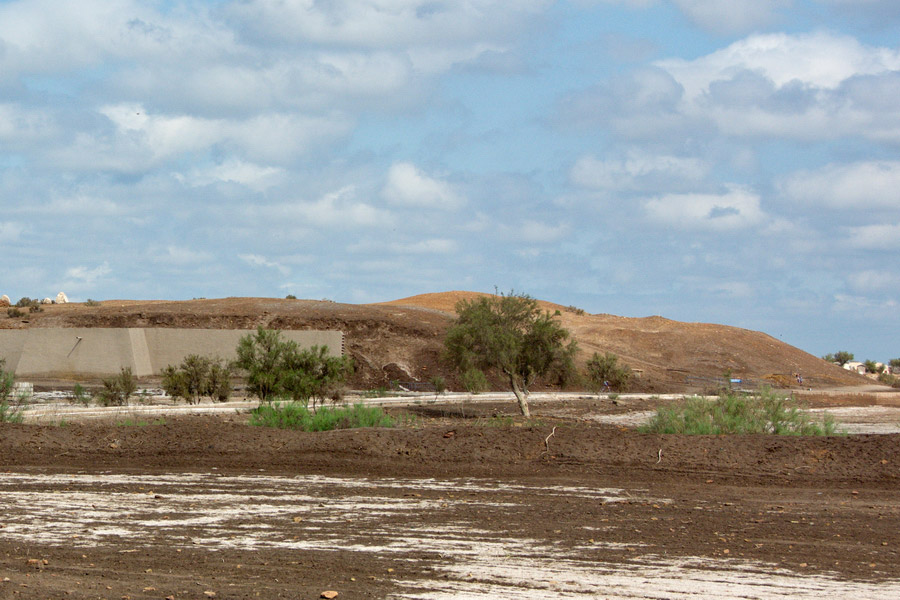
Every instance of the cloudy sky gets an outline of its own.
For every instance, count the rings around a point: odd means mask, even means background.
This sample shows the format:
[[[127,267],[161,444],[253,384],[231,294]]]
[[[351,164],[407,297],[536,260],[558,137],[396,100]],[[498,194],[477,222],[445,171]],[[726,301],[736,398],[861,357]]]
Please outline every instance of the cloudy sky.
[[[844,349],[877,361],[900,356],[897,322],[900,287],[900,3],[892,0],[172,0],[0,0],[0,291],[13,298],[53,296],[62,289],[73,299],[286,296],[359,303],[446,290],[511,290],[595,312],[721,323],[763,331],[817,355]]]

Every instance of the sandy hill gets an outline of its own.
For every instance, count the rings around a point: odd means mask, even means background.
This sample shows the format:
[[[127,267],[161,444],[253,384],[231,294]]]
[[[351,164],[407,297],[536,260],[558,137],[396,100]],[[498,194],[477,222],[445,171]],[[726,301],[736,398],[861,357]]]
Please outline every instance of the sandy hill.
[[[345,347],[358,366],[353,385],[363,388],[382,386],[393,380],[424,381],[441,374],[457,389],[456,378],[441,361],[443,335],[453,319],[456,302],[480,296],[472,292],[450,292],[421,295],[379,304],[356,305],[322,301],[261,298],[202,299],[187,301],[150,301],[106,300],[96,307],[78,303],[46,306],[44,311],[17,318],[0,319],[0,328],[47,327],[176,327],[215,328],[338,329],[345,333]],[[797,386],[791,375],[802,372],[805,386],[820,387],[867,384],[872,382],[762,333],[723,325],[677,322],[660,317],[628,318],[602,314],[593,315],[547,302],[540,302],[547,310],[560,312],[560,319],[579,343],[582,362],[594,352],[612,352],[638,372],[637,388],[649,391],[674,391],[703,388],[703,378],[721,377],[726,372],[745,379],[762,380],[786,387]]]

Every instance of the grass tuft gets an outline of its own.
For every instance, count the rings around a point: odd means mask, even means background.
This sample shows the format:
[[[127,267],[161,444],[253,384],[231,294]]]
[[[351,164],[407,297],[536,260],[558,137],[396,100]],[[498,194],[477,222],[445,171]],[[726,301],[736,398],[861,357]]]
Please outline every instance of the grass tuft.
[[[270,404],[262,404],[251,412],[250,425],[287,429],[295,429],[312,432],[340,429],[371,427],[393,427],[396,422],[379,407],[357,404],[351,407],[340,407],[336,408],[322,407],[313,412],[301,402],[274,402]]]
[[[693,396],[674,406],[659,407],[649,423],[639,428],[642,433],[654,433],[694,435],[749,434],[766,434],[815,436],[834,435],[838,433],[838,425],[832,415],[825,413],[821,422],[815,420],[793,400],[769,390],[764,390],[754,395],[743,395],[735,393],[727,393],[714,400]]]

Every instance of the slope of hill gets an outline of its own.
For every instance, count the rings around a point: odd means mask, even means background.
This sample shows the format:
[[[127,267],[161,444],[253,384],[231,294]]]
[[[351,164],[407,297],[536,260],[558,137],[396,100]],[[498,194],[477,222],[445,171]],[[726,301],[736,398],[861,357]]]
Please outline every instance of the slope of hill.
[[[455,302],[479,296],[471,292],[448,292],[416,296],[380,304],[354,305],[324,301],[251,298],[202,299],[187,301],[148,301],[106,300],[99,307],[76,303],[46,306],[44,311],[17,318],[0,319],[0,328],[49,327],[156,327],[250,329],[260,326],[276,329],[336,329],[345,332],[345,349],[353,357],[358,368],[351,385],[367,389],[398,381],[426,381],[440,374],[457,390],[456,378],[441,361],[443,335],[453,320]],[[580,344],[582,362],[594,352],[613,352],[640,374],[635,382],[637,389],[658,392],[703,388],[702,378],[720,377],[727,372],[738,378],[761,380],[788,387],[797,385],[791,374],[802,373],[805,386],[817,387],[867,384],[871,382],[762,333],[721,325],[677,322],[660,317],[628,318],[602,314],[593,315],[543,301],[544,308],[560,312],[560,318]]]

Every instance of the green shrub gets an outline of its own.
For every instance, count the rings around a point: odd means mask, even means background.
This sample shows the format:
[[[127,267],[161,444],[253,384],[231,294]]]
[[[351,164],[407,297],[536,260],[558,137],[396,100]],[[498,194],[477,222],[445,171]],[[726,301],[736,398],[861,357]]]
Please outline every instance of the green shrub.
[[[82,385],[78,383],[76,383],[73,390],[71,400],[75,403],[77,403],[87,407],[91,403],[92,397]]]
[[[878,381],[883,384],[894,387],[900,387],[900,378],[897,377],[884,371],[878,375]]]
[[[103,406],[123,406],[127,404],[129,399],[137,390],[137,382],[130,367],[123,367],[118,375],[107,378],[102,381],[104,388],[98,395],[98,399]]]
[[[434,388],[437,394],[443,394],[447,389],[446,379],[442,376],[438,375],[431,378],[430,382]]]
[[[16,318],[24,316],[27,314],[18,308],[14,307],[9,307],[7,310],[8,317],[12,318]]]
[[[16,307],[21,308],[25,308],[40,307],[40,300],[27,297],[22,297],[15,305]]]
[[[21,398],[17,398],[13,397],[14,383],[14,373],[4,370],[5,364],[5,360],[0,358],[0,422],[19,423],[24,420],[23,412],[25,408]]]
[[[88,298],[85,302],[85,305],[91,307],[97,307],[101,306],[101,302],[98,301],[93,299]]]
[[[178,368],[170,365],[163,369],[161,385],[167,394],[176,399],[180,398],[185,400],[190,404],[199,403],[201,398],[208,397],[222,402],[227,400],[231,391],[231,368],[221,360],[193,354],[186,357]]]
[[[287,296],[286,294],[286,299],[291,300],[296,300],[297,298],[298,297],[292,294],[288,294]]]
[[[237,348],[237,359],[234,364],[247,373],[247,386],[251,393],[266,402],[276,397],[286,397],[303,403],[314,402],[335,396],[337,391],[352,371],[352,358],[341,356],[337,357],[329,356],[327,346],[317,346],[301,350],[295,342],[282,339],[280,332],[268,330],[259,327],[256,333],[242,337]]]
[[[476,368],[470,368],[463,373],[461,378],[464,389],[471,394],[477,394],[488,389],[488,382],[484,372]]]
[[[363,427],[392,427],[396,422],[379,407],[357,404],[352,407],[342,407],[336,408],[322,407],[313,413],[306,404],[299,402],[276,402],[262,404],[251,412],[250,425],[287,429],[296,429],[310,432]]]
[[[754,395],[743,395],[736,393],[727,393],[714,400],[695,396],[687,398],[677,405],[660,407],[647,425],[638,428],[642,433],[653,433],[699,435],[743,434],[810,435],[835,435],[838,431],[837,422],[826,412],[821,423],[814,420],[791,399],[777,394],[770,390],[764,390]]]
[[[589,388],[595,393],[609,389],[619,391],[627,389],[632,374],[630,368],[626,365],[619,366],[618,358],[615,354],[607,352],[602,355],[595,352],[587,364],[587,376]]]

